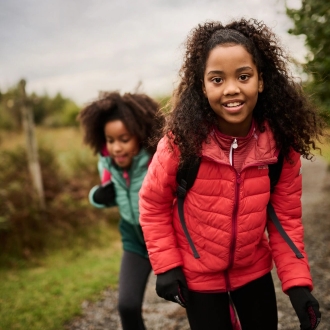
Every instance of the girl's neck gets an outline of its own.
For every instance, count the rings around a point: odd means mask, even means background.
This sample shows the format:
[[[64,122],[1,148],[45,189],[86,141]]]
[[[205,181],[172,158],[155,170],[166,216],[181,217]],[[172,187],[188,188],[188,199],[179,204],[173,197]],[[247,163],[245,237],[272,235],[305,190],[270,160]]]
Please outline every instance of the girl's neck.
[[[253,119],[252,118],[252,122],[249,125],[248,130],[241,131],[235,132],[237,131],[230,131],[230,134],[226,133],[228,132],[227,130],[223,131],[221,129],[218,125],[216,128],[217,134],[219,134],[221,137],[226,138],[232,139],[235,138],[241,139],[248,138],[252,135],[255,129],[255,123]],[[235,134],[232,134],[233,133]]]

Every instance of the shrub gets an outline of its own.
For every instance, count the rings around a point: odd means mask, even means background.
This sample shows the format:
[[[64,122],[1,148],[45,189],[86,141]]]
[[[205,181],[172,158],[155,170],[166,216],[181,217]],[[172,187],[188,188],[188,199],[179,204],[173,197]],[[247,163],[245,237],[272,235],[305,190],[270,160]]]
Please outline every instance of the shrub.
[[[1,185],[0,192],[0,264],[7,264],[22,260],[30,259],[44,252],[46,248],[53,248],[68,247],[74,244],[76,236],[80,236],[87,245],[98,244],[97,231],[90,229],[100,224],[100,213],[90,206],[87,197],[89,189],[99,180],[95,164],[84,163],[84,159],[74,160],[76,169],[73,176],[67,177],[61,172],[53,151],[44,147],[39,148],[39,157],[42,173],[46,205],[46,210],[40,209],[36,193],[32,187],[31,179],[29,174],[25,149],[18,147],[13,150],[0,151],[0,179]],[[115,221],[118,217],[115,209],[106,211],[102,215],[104,220],[106,214]]]

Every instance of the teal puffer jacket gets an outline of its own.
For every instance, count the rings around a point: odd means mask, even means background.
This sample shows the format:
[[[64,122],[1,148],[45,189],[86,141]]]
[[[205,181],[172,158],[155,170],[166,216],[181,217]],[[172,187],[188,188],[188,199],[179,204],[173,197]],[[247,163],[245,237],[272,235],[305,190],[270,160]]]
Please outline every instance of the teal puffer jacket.
[[[143,236],[139,221],[139,191],[147,171],[151,156],[145,149],[142,149],[133,159],[132,165],[128,171],[119,168],[114,164],[109,156],[102,156],[100,153],[98,164],[98,170],[101,177],[104,170],[106,170],[111,173],[111,179],[114,185],[115,192],[116,196],[112,206],[118,206],[121,219],[119,227],[121,232],[124,250],[134,252],[147,257],[147,253]],[[94,193],[98,186],[94,186],[89,193],[89,200],[92,205],[98,208],[102,208],[106,207],[105,205],[96,203],[94,202],[93,197]]]

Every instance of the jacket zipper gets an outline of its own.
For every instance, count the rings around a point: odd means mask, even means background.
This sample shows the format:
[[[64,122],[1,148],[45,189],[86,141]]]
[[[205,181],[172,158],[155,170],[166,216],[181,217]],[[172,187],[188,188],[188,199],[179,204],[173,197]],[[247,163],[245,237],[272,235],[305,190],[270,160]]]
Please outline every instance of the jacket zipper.
[[[237,235],[237,219],[239,204],[239,193],[241,181],[241,174],[236,172],[236,176],[235,197],[235,201],[233,213],[232,218],[232,238],[229,253],[229,261],[227,269],[225,272],[226,283],[227,287],[227,291],[231,291],[231,283],[230,283],[228,270],[232,268],[234,261],[236,245]]]
[[[235,204],[233,212],[232,223],[233,223],[232,234],[232,240],[230,248],[229,261],[227,270],[225,272],[225,280],[227,288],[227,291],[231,291],[231,285],[229,275],[229,269],[233,267],[235,253],[237,236],[237,218],[239,203],[239,187],[241,183],[241,174],[236,172],[237,173],[236,180],[235,200]],[[247,166],[241,169],[241,172],[246,169],[246,168],[255,166],[268,165],[272,163],[276,163],[274,162],[276,161],[269,163],[261,163],[263,164],[258,163],[250,164]],[[231,151],[230,153],[231,157],[230,161],[233,162],[233,157],[232,150]],[[232,148],[235,142],[235,140],[230,148],[232,149]],[[238,148],[236,143],[236,148],[234,148],[234,149]]]
[[[239,203],[239,188],[241,181],[241,175],[235,170],[234,163],[234,154],[233,149],[236,149],[238,146],[236,137],[231,145],[230,152],[230,162],[236,174],[235,196],[235,200],[232,218],[232,239],[230,249],[229,259],[229,263],[228,268],[231,268],[233,264],[234,260],[236,244],[237,234],[237,218]]]
[[[231,291],[231,285],[229,277],[229,273],[228,270],[233,266],[235,253],[236,244],[237,236],[237,218],[239,203],[239,190],[241,182],[241,174],[234,169],[236,174],[235,197],[235,201],[232,219],[233,226],[232,227],[232,239],[229,252],[229,261],[227,270],[224,271],[225,280],[227,289],[227,291]],[[230,164],[233,168],[234,160],[234,151],[238,146],[237,139],[235,138],[231,145],[229,155]],[[264,162],[262,163],[257,163],[251,164],[241,169],[241,171],[246,168],[255,166],[266,165],[271,164]],[[217,160],[210,157],[204,156],[204,158],[228,166],[225,162],[220,162]],[[275,163],[276,161],[270,162]]]
[[[232,236],[229,253],[229,261],[227,271],[225,271],[225,277],[226,281],[227,291],[231,291],[231,284],[230,282],[228,270],[233,266],[235,254],[237,235],[237,218],[239,203],[239,189],[241,182],[241,175],[235,170],[234,163],[234,151],[238,146],[237,139],[235,138],[231,145],[229,155],[229,160],[231,165],[234,169],[236,174],[235,197],[234,206],[232,217]]]
[[[127,189],[127,200],[128,198],[131,213],[131,217],[134,218],[133,213],[133,209],[131,201],[130,192],[130,177],[129,173],[125,168],[122,175],[125,180]]]
[[[125,180],[126,184],[126,185],[129,189],[130,185],[130,177],[128,171],[124,169],[123,173],[122,175]]]

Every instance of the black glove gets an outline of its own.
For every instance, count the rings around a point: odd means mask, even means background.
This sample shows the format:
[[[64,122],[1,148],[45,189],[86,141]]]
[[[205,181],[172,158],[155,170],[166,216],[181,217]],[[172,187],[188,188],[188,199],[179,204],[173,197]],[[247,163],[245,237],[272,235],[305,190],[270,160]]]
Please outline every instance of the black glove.
[[[186,303],[188,302],[188,288],[186,280],[181,267],[178,267],[157,275],[156,284],[156,289],[157,295],[167,300],[178,303],[183,307],[186,307]]]
[[[95,203],[100,204],[102,204],[108,206],[112,205],[115,195],[114,184],[110,181],[100,186],[95,190],[95,191],[93,195],[93,199]]]
[[[321,320],[321,314],[319,310],[319,304],[317,300],[313,296],[310,292],[308,288],[304,287],[297,287],[299,286],[290,288],[287,292],[293,307],[298,317],[300,322],[300,326],[301,330],[312,330],[316,329],[319,324]]]

